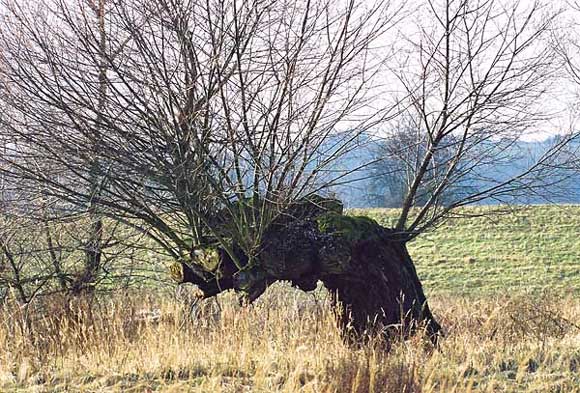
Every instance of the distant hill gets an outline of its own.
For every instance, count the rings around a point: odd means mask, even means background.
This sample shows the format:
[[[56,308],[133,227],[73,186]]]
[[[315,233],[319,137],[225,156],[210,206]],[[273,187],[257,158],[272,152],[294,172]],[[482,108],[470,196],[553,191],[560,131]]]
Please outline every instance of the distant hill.
[[[340,199],[350,208],[385,207],[397,207],[389,198],[389,191],[381,177],[381,173],[369,164],[381,156],[381,141],[370,138],[360,138],[357,148],[347,153],[338,161],[334,165],[332,169],[336,173],[346,173],[340,185],[334,186],[333,190]],[[516,176],[526,169],[537,157],[541,156],[554,141],[552,138],[544,141],[530,142],[517,142],[502,153],[502,158],[497,162],[481,167],[479,173],[473,174],[472,178],[465,180],[463,186],[472,189],[484,189],[496,183]],[[520,195],[515,198],[506,195],[501,202],[533,204],[558,203],[580,204],[580,173],[573,174],[565,171],[560,171],[556,174],[567,179],[543,192]],[[488,200],[477,203],[481,205],[500,203],[493,200]]]

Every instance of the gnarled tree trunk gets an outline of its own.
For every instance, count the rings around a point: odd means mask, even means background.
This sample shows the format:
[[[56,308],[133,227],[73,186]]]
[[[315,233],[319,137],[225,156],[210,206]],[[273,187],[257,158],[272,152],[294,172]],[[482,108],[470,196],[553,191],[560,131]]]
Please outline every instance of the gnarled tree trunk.
[[[430,339],[435,343],[440,333],[441,327],[434,319],[429,308],[413,263],[407,251],[405,239],[393,231],[381,226],[373,220],[365,217],[353,217],[342,215],[341,211],[318,211],[314,209],[305,214],[294,214],[272,225],[264,237],[257,263],[238,271],[226,252],[219,248],[208,248],[196,250],[192,260],[197,270],[204,266],[212,266],[211,273],[202,278],[185,260],[173,268],[174,277],[180,282],[191,282],[199,286],[207,298],[229,288],[242,292],[250,301],[257,299],[269,285],[278,280],[287,280],[297,287],[307,291],[314,290],[319,280],[334,294],[342,310],[340,322],[348,337],[356,339],[364,337],[368,333],[383,332],[390,335],[394,333],[406,336],[414,332],[419,325],[423,326]]]
[[[413,263],[408,253],[404,242],[395,240],[374,240],[366,242],[361,242],[353,247],[353,266],[346,275],[339,274],[323,278],[324,285],[335,294],[342,308],[341,323],[346,333],[358,336],[367,332],[372,333],[382,329],[390,334],[401,334],[406,336],[422,325],[431,341],[436,344],[441,328],[431,313]]]

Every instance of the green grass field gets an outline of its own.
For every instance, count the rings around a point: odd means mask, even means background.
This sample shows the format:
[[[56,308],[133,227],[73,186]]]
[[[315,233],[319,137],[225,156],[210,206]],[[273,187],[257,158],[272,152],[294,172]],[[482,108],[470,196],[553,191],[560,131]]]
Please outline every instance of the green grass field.
[[[507,215],[490,217],[463,218],[449,221],[432,232],[421,235],[409,244],[409,250],[415,262],[427,294],[446,293],[473,295],[503,291],[557,289],[580,292],[580,206],[535,206]],[[350,213],[366,215],[386,226],[392,226],[397,213],[396,209],[372,209],[368,210],[354,210]],[[465,208],[462,212],[474,215],[486,213],[490,207]]]

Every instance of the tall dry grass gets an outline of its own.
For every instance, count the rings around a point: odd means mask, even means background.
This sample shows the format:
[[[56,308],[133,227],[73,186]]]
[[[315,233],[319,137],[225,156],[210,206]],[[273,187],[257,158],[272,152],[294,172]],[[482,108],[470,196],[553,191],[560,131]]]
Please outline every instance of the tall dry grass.
[[[279,286],[271,289],[254,307],[240,308],[232,296],[221,296],[218,302],[207,301],[192,313],[188,303],[181,298],[140,294],[117,294],[91,301],[50,298],[38,302],[27,310],[8,304],[0,310],[0,391],[88,391],[309,392],[430,392],[504,391],[571,392],[580,390],[580,302],[572,297],[513,295],[482,299],[455,298],[439,296],[432,297],[433,308],[448,332],[439,349],[434,351],[419,338],[397,343],[387,350],[385,344],[376,340],[355,348],[342,342],[325,294],[308,295]]]

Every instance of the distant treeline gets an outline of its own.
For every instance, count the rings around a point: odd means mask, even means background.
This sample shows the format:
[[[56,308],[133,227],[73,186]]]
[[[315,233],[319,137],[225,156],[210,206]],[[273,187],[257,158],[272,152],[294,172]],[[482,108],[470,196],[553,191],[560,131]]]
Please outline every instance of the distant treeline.
[[[336,164],[336,170],[348,173],[343,183],[333,188],[337,196],[350,208],[369,208],[374,207],[397,208],[401,207],[405,185],[405,171],[400,168],[400,158],[389,154],[392,139],[366,137],[359,141],[358,147],[350,152]],[[558,141],[556,137],[538,141],[525,142],[519,141],[504,148],[502,155],[505,159],[483,166],[478,172],[465,177],[462,182],[458,182],[453,191],[458,198],[460,192],[475,192],[516,176]],[[475,204],[490,205],[503,203],[518,204],[544,204],[549,203],[572,204],[580,204],[580,173],[559,169],[559,176],[555,175],[552,188],[543,193],[532,192],[519,195],[507,195],[503,198],[485,200]],[[571,148],[578,150],[580,143],[576,142]],[[492,141],[498,145],[501,146],[501,141]],[[417,205],[421,205],[421,201],[417,201]]]

